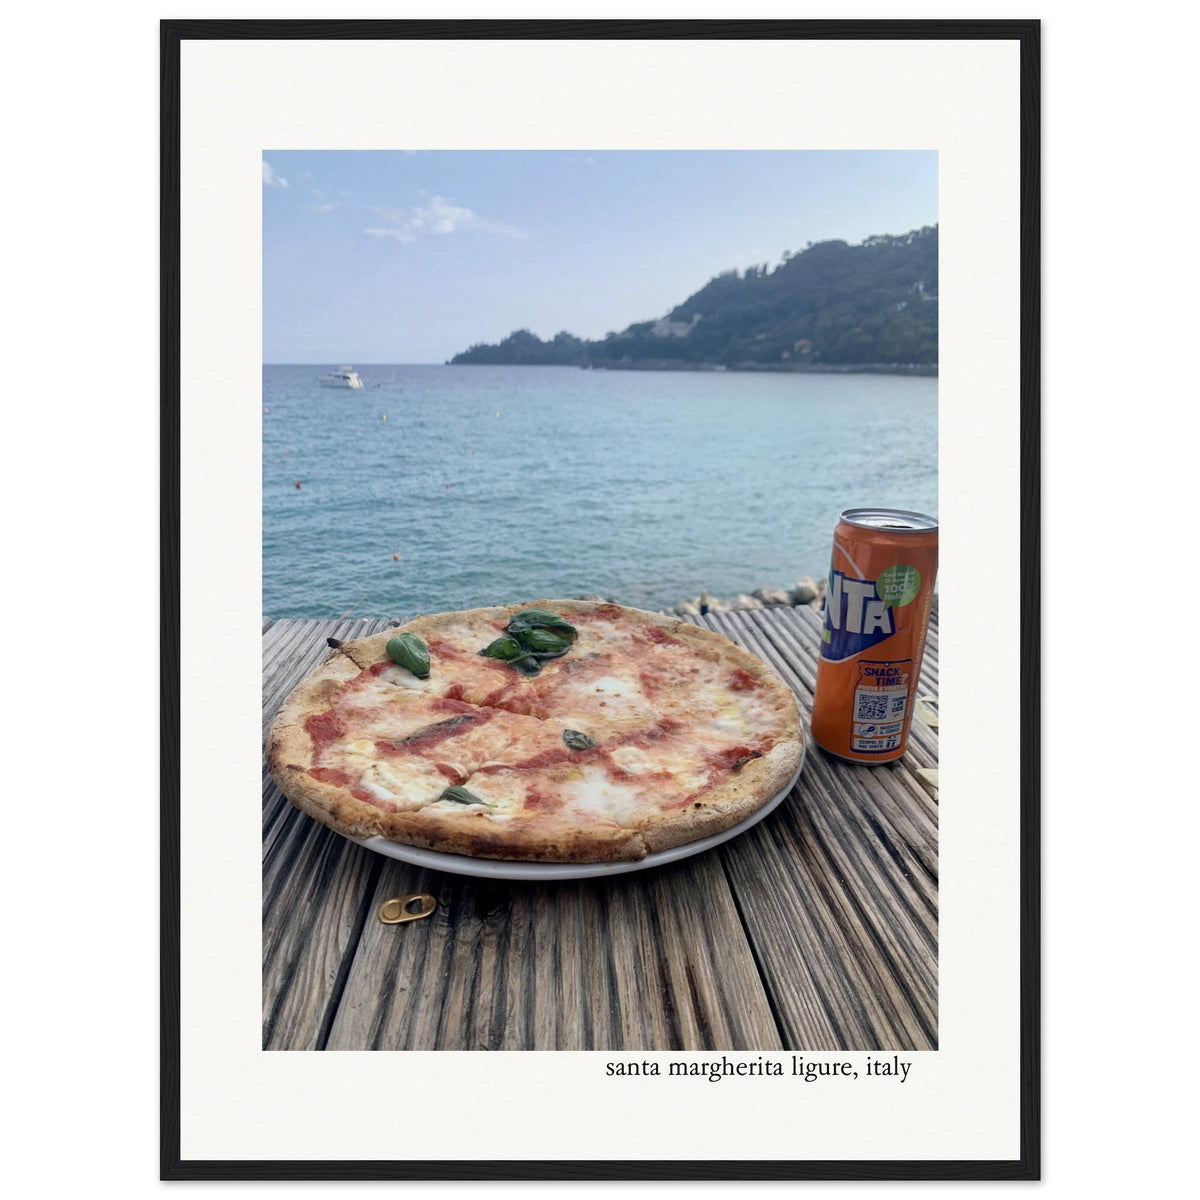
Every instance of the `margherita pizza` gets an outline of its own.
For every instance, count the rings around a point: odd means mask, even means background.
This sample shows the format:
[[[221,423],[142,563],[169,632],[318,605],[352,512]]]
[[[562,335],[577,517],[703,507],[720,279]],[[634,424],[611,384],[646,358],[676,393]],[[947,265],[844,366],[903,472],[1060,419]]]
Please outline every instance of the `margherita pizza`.
[[[293,804],[346,836],[376,836],[452,854],[506,860],[585,862],[632,860],[724,831],[751,815],[790,782],[803,758],[803,739],[794,695],[764,663],[720,634],[676,619],[607,603],[565,600],[429,615],[377,635],[337,645],[328,659],[290,694],[271,726],[266,750],[270,774]]]

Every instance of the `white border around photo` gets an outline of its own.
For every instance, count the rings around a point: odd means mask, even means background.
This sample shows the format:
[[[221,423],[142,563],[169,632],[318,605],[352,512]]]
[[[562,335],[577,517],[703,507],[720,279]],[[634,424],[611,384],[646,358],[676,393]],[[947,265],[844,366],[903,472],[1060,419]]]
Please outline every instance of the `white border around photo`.
[[[182,45],[181,990],[181,1156],[187,1160],[589,1160],[1012,1160],[1019,1156],[1019,674],[1019,210],[1018,49],[1016,41],[192,41]],[[261,166],[263,148],[564,148],[936,149],[940,166],[940,256],[941,798],[940,1050],[920,1055],[904,1090],[814,1090],[757,1078],[700,1086],[693,1080],[605,1077],[603,1054],[369,1053],[275,1054],[260,1050],[260,594]],[[390,1101],[417,1096],[427,1112],[456,1111],[463,1095],[487,1094],[537,1106],[541,1120],[473,1123],[468,1145],[457,1122],[429,1122],[416,1139]]]

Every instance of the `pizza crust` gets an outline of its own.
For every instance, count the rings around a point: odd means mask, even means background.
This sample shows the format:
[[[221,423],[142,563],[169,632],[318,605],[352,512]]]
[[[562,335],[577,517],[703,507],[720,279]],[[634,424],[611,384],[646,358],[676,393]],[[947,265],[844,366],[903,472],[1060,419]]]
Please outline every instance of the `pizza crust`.
[[[630,861],[722,832],[746,819],[789,784],[803,759],[803,739],[795,697],[767,665],[717,632],[660,614],[585,601],[545,600],[530,603],[430,615],[366,638],[343,643],[290,694],[271,725],[267,740],[267,768],[285,796],[298,808],[342,834],[357,838],[376,836],[445,853],[492,859],[545,862]],[[343,688],[374,668],[405,676],[387,660],[386,644],[401,631],[410,631],[430,644],[456,635],[462,643],[481,647],[498,635],[517,612],[540,607],[580,621],[579,654],[548,661],[540,675],[529,679],[487,660],[484,665],[505,687],[504,702],[518,712],[535,697],[549,694],[587,659],[604,653],[595,636],[583,636],[590,620],[604,634],[611,619],[614,633],[656,629],[671,647],[684,646],[702,670],[742,672],[740,692],[753,688],[765,729],[746,731],[773,743],[763,752],[733,764],[716,783],[686,797],[668,796],[619,822],[603,812],[579,811],[497,813],[480,806],[427,805],[414,811],[387,811],[351,794],[349,788],[312,775],[317,747],[305,724],[327,712]],[[404,678],[403,684],[439,697],[455,686],[453,663],[436,659],[429,681]],[[603,713],[604,700],[597,700],[596,717],[608,729],[624,729],[621,714]],[[491,676],[477,673],[478,665],[463,657],[460,670],[476,674],[479,689],[489,686]],[[630,673],[640,659],[630,650],[620,657],[620,666]],[[692,710],[685,691],[679,704],[668,710],[686,716]],[[706,750],[698,733],[694,739],[698,757]],[[646,643],[645,655],[662,639]]]
[[[434,814],[427,811],[389,815],[382,824],[380,834],[390,839],[451,854],[488,859],[551,862],[628,861],[644,858],[648,850],[643,835],[635,830],[607,824],[579,826],[563,819],[542,820],[535,823],[509,817],[509,824],[498,826],[484,811],[475,810],[457,814]]]
[[[749,763],[737,774],[685,808],[673,819],[649,824],[642,832],[648,852],[659,852],[721,833],[748,818],[789,784],[799,769],[803,758],[803,748],[800,742],[788,742],[776,746],[766,755]]]
[[[292,762],[298,763],[312,758],[313,740],[303,726],[306,718],[326,710],[338,688],[360,674],[360,669],[352,661],[335,651],[314,671],[297,685],[285,700],[272,722],[267,741],[268,767],[274,775],[274,763]]]

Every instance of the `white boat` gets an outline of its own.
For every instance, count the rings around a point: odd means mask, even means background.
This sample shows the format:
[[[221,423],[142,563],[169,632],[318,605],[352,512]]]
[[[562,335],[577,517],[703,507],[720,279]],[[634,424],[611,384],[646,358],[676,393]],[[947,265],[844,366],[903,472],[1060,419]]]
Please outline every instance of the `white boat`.
[[[318,377],[319,382],[324,386],[331,387],[359,389],[363,387],[362,380],[351,366],[343,366],[337,370]]]

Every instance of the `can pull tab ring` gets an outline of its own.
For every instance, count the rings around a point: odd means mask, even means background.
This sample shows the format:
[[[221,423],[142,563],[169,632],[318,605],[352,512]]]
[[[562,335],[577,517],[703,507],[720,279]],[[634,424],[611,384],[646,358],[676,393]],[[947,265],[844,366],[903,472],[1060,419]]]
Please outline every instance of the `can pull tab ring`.
[[[380,907],[378,914],[380,921],[386,924],[398,924],[418,920],[430,915],[436,909],[436,900],[432,895],[425,893],[416,893],[391,898],[385,901]]]

